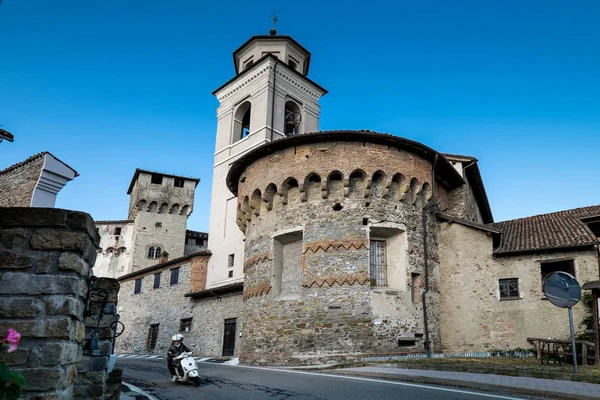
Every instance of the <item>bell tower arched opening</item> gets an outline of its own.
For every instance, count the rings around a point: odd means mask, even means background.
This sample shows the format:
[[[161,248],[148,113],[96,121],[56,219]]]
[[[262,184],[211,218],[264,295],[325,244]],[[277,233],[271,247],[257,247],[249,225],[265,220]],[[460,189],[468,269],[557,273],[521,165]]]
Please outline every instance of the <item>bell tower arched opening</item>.
[[[284,130],[285,136],[292,136],[296,135],[300,133],[300,127],[302,118],[301,107],[295,102],[290,100],[285,103],[285,107]]]
[[[251,101],[245,101],[238,107],[236,111],[234,116],[233,131],[232,139],[231,143],[234,143],[246,137],[250,134]]]

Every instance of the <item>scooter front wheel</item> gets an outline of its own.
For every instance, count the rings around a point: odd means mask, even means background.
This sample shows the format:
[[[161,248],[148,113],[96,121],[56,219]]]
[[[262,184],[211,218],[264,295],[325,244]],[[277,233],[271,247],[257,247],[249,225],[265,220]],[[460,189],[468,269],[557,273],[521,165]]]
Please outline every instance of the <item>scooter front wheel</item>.
[[[200,383],[200,379],[197,375],[196,377],[192,377],[190,378],[192,381],[195,387],[199,387]]]

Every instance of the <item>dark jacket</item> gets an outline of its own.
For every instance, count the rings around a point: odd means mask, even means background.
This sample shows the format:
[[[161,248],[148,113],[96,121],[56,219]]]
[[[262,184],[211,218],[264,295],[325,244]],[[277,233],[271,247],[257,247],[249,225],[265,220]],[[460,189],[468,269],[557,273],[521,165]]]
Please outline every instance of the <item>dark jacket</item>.
[[[168,350],[167,355],[167,359],[171,360],[180,355],[184,352],[189,352],[190,350],[189,348],[182,343],[177,347],[173,345],[172,344]]]

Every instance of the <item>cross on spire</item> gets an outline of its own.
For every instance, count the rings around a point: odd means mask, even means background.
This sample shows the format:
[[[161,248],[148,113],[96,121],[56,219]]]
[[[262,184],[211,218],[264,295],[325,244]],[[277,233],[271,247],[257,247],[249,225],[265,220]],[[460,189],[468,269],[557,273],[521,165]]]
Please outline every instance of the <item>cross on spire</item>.
[[[274,9],[274,12],[268,17],[273,19],[273,23],[272,28],[276,27],[275,26],[275,24],[278,20],[278,16],[279,10]]]

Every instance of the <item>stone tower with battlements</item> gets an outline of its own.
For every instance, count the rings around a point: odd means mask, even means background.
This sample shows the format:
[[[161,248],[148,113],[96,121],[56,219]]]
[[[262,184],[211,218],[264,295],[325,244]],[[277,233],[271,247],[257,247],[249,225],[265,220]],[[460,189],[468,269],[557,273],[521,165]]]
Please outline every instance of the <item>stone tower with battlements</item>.
[[[249,151],[266,143],[286,137],[317,131],[320,111],[319,100],[327,91],[308,78],[311,54],[290,36],[278,35],[273,29],[270,35],[253,36],[233,53],[235,76],[213,92],[220,103],[217,113],[218,121],[214,162],[208,247],[212,253],[209,266],[208,286],[214,286],[243,277],[244,237],[236,225],[237,199],[227,188],[225,180],[231,164]]]
[[[185,243],[187,220],[193,209],[195,189],[200,179],[192,178],[136,169],[127,193],[130,195],[129,215],[128,219],[133,221],[132,246],[129,272],[134,272],[143,268],[158,264],[162,252],[167,252],[171,259],[183,256]]]

